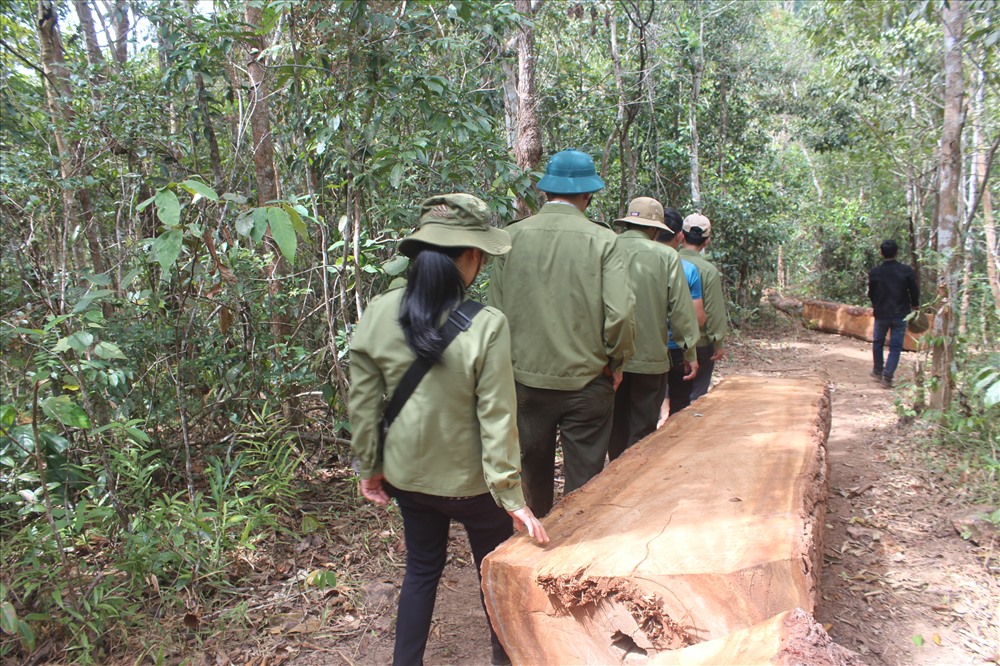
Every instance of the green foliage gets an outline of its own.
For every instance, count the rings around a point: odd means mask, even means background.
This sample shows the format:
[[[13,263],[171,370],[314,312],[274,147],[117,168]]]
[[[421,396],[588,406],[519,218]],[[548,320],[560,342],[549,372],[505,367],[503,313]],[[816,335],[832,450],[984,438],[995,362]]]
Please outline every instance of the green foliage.
[[[927,412],[919,416],[934,426],[928,429],[926,444],[936,450],[946,450],[949,454],[942,463],[945,472],[962,478],[970,493],[971,501],[992,504],[1000,503],[1000,421],[997,417],[997,402],[1000,380],[1000,353],[974,354],[963,347],[956,352],[959,397],[944,412]]]
[[[983,411],[988,414],[1000,404],[1000,354],[992,354],[986,360],[985,365],[972,375],[970,392],[973,400],[982,406]]]
[[[19,449],[5,446],[0,474],[6,492],[0,499],[4,520],[2,531],[3,600],[0,612],[4,632],[19,637],[19,646],[0,645],[0,655],[15,654],[11,650],[33,651],[38,634],[58,635],[75,663],[92,663],[115,649],[130,626],[143,622],[143,601],[148,589],[156,590],[156,604],[182,608],[193,600],[223,593],[240,580],[233,569],[237,559],[278,530],[278,518],[293,509],[302,487],[295,481],[302,454],[278,417],[261,414],[219,455],[209,455],[198,485],[205,489],[164,491],[159,480],[167,467],[162,451],[149,447],[147,436],[128,424],[90,429],[92,436],[113,437],[114,446],[107,449],[115,479],[112,487],[100,461],[83,457],[72,467],[82,480],[71,489],[58,479],[37,490],[40,479],[29,457],[15,455]],[[7,444],[26,441],[12,407],[0,408]]]

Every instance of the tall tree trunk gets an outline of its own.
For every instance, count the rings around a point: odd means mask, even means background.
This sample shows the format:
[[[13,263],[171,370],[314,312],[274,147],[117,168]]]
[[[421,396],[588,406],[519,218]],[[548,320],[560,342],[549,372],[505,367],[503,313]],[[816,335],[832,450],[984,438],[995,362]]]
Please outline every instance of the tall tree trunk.
[[[99,71],[104,64],[104,59],[97,39],[92,12],[89,4],[89,0],[76,0],[75,6],[80,24],[80,28],[84,35],[88,60],[91,66],[95,71]]]
[[[932,373],[936,379],[931,395],[929,405],[931,409],[942,410],[950,404],[953,392],[952,368],[954,356],[955,331],[954,308],[958,293],[957,282],[961,269],[960,204],[961,168],[961,137],[964,120],[962,110],[964,87],[961,41],[967,7],[961,2],[949,2],[941,9],[944,28],[944,73],[945,77],[944,114],[939,171],[939,200],[937,222],[937,245],[943,261],[937,280],[937,297],[938,307],[933,328],[933,336],[936,340],[932,352]]]
[[[250,85],[249,106],[251,135],[253,142],[253,158],[257,187],[257,202],[259,207],[279,198],[278,178],[274,163],[274,150],[269,118],[269,90],[267,72],[263,61],[264,41],[261,33],[263,22],[263,10],[255,3],[247,2],[245,9],[245,19],[253,32],[247,41],[249,56],[247,67]],[[281,252],[268,230],[263,239],[273,258],[267,269],[268,290],[272,299],[277,300],[281,290],[281,280],[287,276],[288,269]],[[275,344],[286,343],[291,330],[288,313],[284,311],[277,311],[272,315],[271,330]],[[293,395],[283,396],[285,415],[294,426],[301,420],[301,411]]]
[[[130,22],[128,13],[129,9],[128,0],[116,0],[114,11],[113,20],[115,36],[112,51],[113,56],[120,70],[127,62],[128,52],[128,39],[130,28]]]
[[[619,209],[617,213],[621,214],[633,197],[636,178],[636,167],[630,139],[630,127],[634,116],[631,112],[620,53],[618,47],[617,22],[613,12],[609,10],[607,16],[607,20],[610,25],[610,49],[613,65],[617,94],[617,115],[620,167],[621,171],[619,189]]]
[[[540,163],[542,152],[542,136],[537,111],[538,102],[535,78],[535,50],[532,18],[540,3],[533,5],[532,0],[515,0],[515,9],[523,19],[519,23],[516,33],[508,43],[508,48],[517,48],[517,68],[505,58],[502,62],[502,70],[505,74],[504,81],[505,116],[508,136],[508,142],[518,166],[525,171],[533,170]],[[531,213],[523,197],[519,196],[516,201],[517,215],[521,217]]]
[[[700,145],[697,120],[697,109],[704,70],[704,51],[703,47],[704,35],[704,20],[701,14],[701,6],[699,1],[698,5],[699,21],[699,35],[697,47],[690,57],[690,62],[692,77],[692,86],[689,101],[688,117],[690,138],[690,182],[692,205],[695,211],[701,211],[700,164],[699,153]]]
[[[719,101],[721,117],[720,126],[720,139],[718,143],[717,154],[717,175],[725,191],[726,186],[724,178],[725,174],[725,161],[728,136],[728,87],[729,77],[725,75],[720,77],[719,90]]]
[[[998,246],[996,228],[994,222],[992,200],[990,189],[987,187],[983,192],[982,202],[983,208],[983,221],[986,251],[987,274],[994,303],[994,308],[1000,310],[1000,252]]]
[[[983,211],[983,226],[986,251],[986,268],[988,281],[995,309],[1000,309],[1000,280],[998,268],[1000,264],[998,257],[997,237],[994,221],[991,191],[987,178],[987,164],[991,155],[985,136],[984,128],[986,77],[985,71],[980,68],[977,79],[976,95],[973,99],[974,109],[973,116],[976,158],[974,165]]]
[[[92,267],[95,273],[105,273],[103,251],[96,227],[89,193],[86,189],[73,187],[71,183],[81,176],[86,159],[82,144],[67,139],[66,132],[75,115],[70,104],[72,96],[57,20],[57,14],[52,0],[39,0],[37,7],[37,28],[42,66],[46,81],[47,103],[52,121],[52,130],[60,161],[60,175],[63,180],[62,197],[64,227],[61,236],[67,241],[72,229],[79,225],[83,230],[88,243]],[[64,296],[60,296],[60,308],[64,305]],[[64,284],[60,291],[64,294]]]

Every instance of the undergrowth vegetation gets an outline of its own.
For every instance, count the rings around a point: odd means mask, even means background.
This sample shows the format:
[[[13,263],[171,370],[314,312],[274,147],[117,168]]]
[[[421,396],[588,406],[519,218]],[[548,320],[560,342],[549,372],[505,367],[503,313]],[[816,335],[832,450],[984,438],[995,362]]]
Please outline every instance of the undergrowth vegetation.
[[[957,399],[943,412],[926,411],[918,412],[914,407],[911,388],[907,399],[898,401],[897,408],[900,416],[909,420],[916,418],[927,427],[921,430],[922,446],[936,454],[929,459],[932,465],[949,477],[956,486],[964,489],[970,503],[989,505],[1000,509],[1000,352],[960,354],[959,391]]]

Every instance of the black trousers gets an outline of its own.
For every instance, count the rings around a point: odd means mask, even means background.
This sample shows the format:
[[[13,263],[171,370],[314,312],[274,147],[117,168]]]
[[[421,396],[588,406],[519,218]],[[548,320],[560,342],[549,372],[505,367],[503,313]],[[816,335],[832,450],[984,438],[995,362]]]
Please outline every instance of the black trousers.
[[[684,361],[684,350],[679,349],[670,349],[671,367],[667,374],[667,396],[669,400],[669,413],[672,415],[687,407],[692,400],[693,381],[685,381],[683,378],[685,374]]]
[[[642,374],[625,372],[621,383],[615,395],[613,421],[608,453],[609,460],[615,460],[628,448],[655,430],[667,385],[667,374]]]
[[[402,514],[407,557],[405,574],[398,605],[393,666],[414,666],[422,664],[432,618],[438,584],[446,562],[449,530],[451,519],[461,523],[466,529],[480,583],[482,562],[484,557],[513,534],[512,518],[497,505],[490,493],[466,498],[448,498],[401,490],[388,486],[389,494],[396,499]],[[492,626],[488,623],[494,653],[502,648]],[[484,602],[481,589],[480,598]]]
[[[696,376],[691,382],[691,394],[690,398],[692,402],[703,396],[709,390],[714,369],[715,361],[711,359],[715,352],[714,343],[697,347],[697,355],[699,366],[699,370]]]
[[[521,450],[522,472],[522,486],[527,504],[539,519],[550,511],[554,502],[555,458],[558,434],[563,448],[565,485],[563,493],[568,494],[586,483],[603,469],[609,441],[614,399],[614,389],[611,377],[602,375],[594,379],[583,388],[575,391],[566,391],[536,388],[516,383],[518,406],[517,420]]]

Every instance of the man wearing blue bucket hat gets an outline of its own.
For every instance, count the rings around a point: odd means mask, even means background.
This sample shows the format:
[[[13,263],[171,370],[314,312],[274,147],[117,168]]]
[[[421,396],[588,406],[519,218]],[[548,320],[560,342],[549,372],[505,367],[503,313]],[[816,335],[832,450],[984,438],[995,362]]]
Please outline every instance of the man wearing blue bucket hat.
[[[496,260],[490,282],[489,302],[507,315],[512,334],[512,353],[518,404],[518,423],[522,460],[522,483],[528,505],[538,517],[546,515],[553,505],[557,433],[563,448],[565,494],[577,489],[602,470],[610,436],[615,387],[623,366],[635,349],[634,299],[615,232],[591,221],[584,215],[594,193],[605,187],[590,156],[577,150],[564,150],[552,156],[537,187],[548,196],[539,213],[509,226],[512,250]]]

